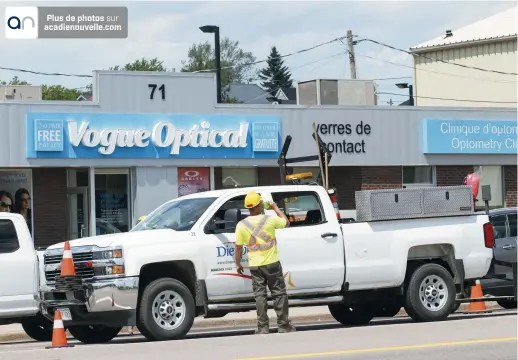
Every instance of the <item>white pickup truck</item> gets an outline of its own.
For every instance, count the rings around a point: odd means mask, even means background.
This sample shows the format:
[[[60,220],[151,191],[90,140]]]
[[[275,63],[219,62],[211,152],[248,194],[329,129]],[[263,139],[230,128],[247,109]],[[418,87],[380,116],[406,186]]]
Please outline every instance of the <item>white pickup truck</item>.
[[[36,251],[29,230],[23,217],[18,214],[1,212],[0,217],[0,325],[16,323],[21,323],[27,335],[38,341],[50,341],[52,337],[52,322],[39,313],[39,295],[40,279],[44,282],[43,267],[43,251]]]
[[[341,223],[327,191],[322,186],[290,185],[209,191],[185,196],[164,203],[129,232],[91,237],[70,241],[77,274],[83,277],[82,290],[68,291],[56,289],[55,279],[59,272],[64,243],[49,247],[44,254],[47,284],[41,288],[42,311],[51,320],[56,309],[62,312],[64,323],[75,338],[86,343],[106,342],[116,336],[123,326],[136,325],[144,336],[151,340],[168,340],[180,338],[187,334],[196,316],[221,317],[228,313],[255,310],[250,274],[237,274],[234,259],[234,230],[237,223],[244,216],[243,201],[247,192],[254,189],[264,197],[273,199],[285,213],[296,212],[298,216],[287,229],[277,230],[276,235],[291,306],[328,305],[331,315],[342,324],[366,324],[374,317],[389,313],[396,314],[402,306],[415,321],[441,321],[453,311],[456,294],[488,272],[493,254],[493,230],[486,214],[388,221]],[[243,265],[247,264],[246,248],[243,255]]]

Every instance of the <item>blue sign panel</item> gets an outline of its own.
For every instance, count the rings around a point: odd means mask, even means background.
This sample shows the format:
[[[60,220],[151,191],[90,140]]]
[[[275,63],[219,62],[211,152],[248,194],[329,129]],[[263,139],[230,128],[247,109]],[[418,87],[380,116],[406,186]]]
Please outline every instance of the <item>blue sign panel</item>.
[[[280,118],[275,116],[172,114],[125,114],[103,113],[27,113],[27,158],[191,158],[196,159],[237,158],[278,158],[280,150],[281,132]]]
[[[422,126],[422,151],[426,154],[517,154],[518,148],[517,131],[518,125],[517,121],[487,120],[444,120],[428,119],[423,121]]]

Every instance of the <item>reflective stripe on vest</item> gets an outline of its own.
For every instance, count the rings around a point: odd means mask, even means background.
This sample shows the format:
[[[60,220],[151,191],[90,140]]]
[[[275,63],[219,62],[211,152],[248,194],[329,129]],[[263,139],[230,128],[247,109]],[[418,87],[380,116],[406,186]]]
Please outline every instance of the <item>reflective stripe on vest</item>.
[[[270,216],[264,216],[262,220],[258,224],[255,228],[246,218],[241,221],[252,233],[250,239],[249,244],[247,248],[249,252],[260,251],[268,250],[269,249],[276,245],[276,239],[271,237],[263,231],[263,228]],[[257,245],[257,239],[261,239],[266,243]]]

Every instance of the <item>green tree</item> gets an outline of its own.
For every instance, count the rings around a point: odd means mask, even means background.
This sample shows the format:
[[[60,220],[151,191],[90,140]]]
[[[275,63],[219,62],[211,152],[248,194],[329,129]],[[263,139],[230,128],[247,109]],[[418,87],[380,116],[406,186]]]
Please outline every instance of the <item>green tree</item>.
[[[75,101],[81,95],[90,96],[92,88],[92,84],[86,86],[86,90],[82,91],[79,89],[71,89],[64,87],[60,85],[42,85],[42,100],[66,100]],[[24,80],[20,80],[16,75],[13,79],[8,82],[4,81],[0,81],[0,85],[32,85]]]
[[[291,78],[291,74],[287,66],[286,67],[280,53],[277,50],[275,46],[273,46],[267,60],[267,66],[261,70],[258,75],[262,81],[261,86],[266,90],[274,97],[279,88],[291,88],[293,81]]]
[[[0,81],[0,85],[31,85],[26,82],[28,81],[21,80],[16,76],[15,76],[8,82],[4,81]]]
[[[257,60],[251,52],[247,52],[240,48],[238,41],[233,41],[226,37],[220,41],[221,58],[220,61],[222,69],[221,73],[222,95],[222,101],[226,103],[234,103],[238,100],[229,96],[229,85],[236,83],[250,83],[257,79],[257,72],[253,63]],[[189,49],[187,55],[188,59],[182,62],[182,72],[199,72],[208,70],[212,70],[216,68],[215,59],[215,50],[211,41],[207,41],[203,43],[194,43]]]
[[[118,65],[109,68],[110,70],[121,71],[147,71],[164,72],[168,71],[164,65],[164,61],[159,61],[157,57],[149,60],[144,58],[130,63],[128,63],[122,67]]]

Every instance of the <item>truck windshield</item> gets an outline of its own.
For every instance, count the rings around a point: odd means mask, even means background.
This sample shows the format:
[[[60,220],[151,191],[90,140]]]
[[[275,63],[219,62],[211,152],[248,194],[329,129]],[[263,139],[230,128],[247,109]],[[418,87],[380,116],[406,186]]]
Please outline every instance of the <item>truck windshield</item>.
[[[163,205],[156,209],[147,217],[141,222],[136,225],[131,231],[138,231],[160,229],[171,229],[177,231],[189,231],[208,208],[217,198],[215,197],[205,197],[203,198],[180,199]]]

